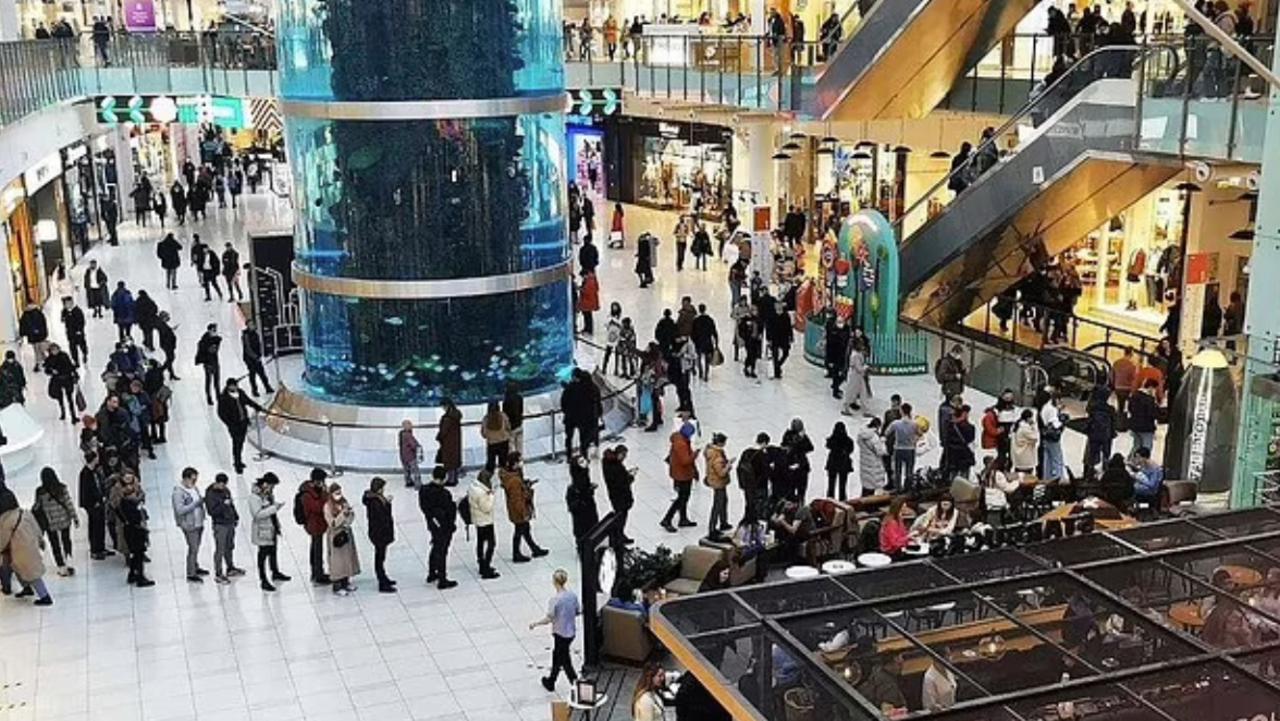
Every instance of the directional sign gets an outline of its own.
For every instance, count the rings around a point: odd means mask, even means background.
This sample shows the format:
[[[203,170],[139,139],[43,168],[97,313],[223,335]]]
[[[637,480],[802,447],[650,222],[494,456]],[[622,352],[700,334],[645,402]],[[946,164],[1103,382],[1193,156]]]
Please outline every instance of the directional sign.
[[[569,112],[584,116],[590,116],[601,117],[618,114],[622,108],[622,95],[620,89],[610,88],[602,89],[582,89],[570,91]]]

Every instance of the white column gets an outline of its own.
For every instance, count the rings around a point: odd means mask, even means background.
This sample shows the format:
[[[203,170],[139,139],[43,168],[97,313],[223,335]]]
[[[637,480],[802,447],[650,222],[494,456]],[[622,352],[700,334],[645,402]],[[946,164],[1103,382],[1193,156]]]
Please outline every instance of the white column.
[[[21,31],[18,13],[17,0],[0,0],[0,41],[9,41],[19,39],[21,35]]]
[[[751,19],[750,34],[754,36],[760,36],[766,34],[766,19],[767,13],[766,4],[766,0],[750,0],[749,5],[749,14]]]
[[[764,204],[772,201],[775,188],[775,173],[773,156],[772,127],[770,123],[756,123],[742,126],[735,131],[733,143],[733,166],[732,181],[735,192],[744,191],[752,191],[758,194],[758,202]],[[739,206],[739,213],[744,210]]]

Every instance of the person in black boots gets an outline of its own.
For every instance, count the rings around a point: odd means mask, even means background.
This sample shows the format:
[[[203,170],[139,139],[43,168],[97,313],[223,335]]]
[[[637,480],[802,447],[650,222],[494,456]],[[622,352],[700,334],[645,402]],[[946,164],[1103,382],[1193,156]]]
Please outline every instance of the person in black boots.
[[[626,535],[625,530],[628,513],[634,505],[634,494],[632,488],[635,478],[636,468],[628,469],[626,465],[628,450],[625,445],[620,444],[603,452],[601,461],[602,473],[607,493],[613,512],[620,517],[617,525],[619,542],[629,545],[635,541]]]
[[[144,498],[137,476],[126,471],[117,485],[120,496],[117,512],[126,548],[128,573],[127,583],[142,588],[154,586],[155,582],[145,576],[146,551],[149,543],[149,530],[147,526],[147,513],[143,504]]]
[[[246,468],[243,459],[243,448],[250,425],[249,407],[264,412],[263,407],[250,399],[240,390],[235,379],[228,379],[224,391],[218,398],[217,409],[219,418],[226,426],[231,439],[234,468],[237,474],[242,474]]]
[[[59,404],[61,421],[69,419],[73,425],[79,422],[78,411],[74,399],[78,375],[76,366],[68,354],[62,352],[56,343],[50,343],[45,361],[45,371],[50,377],[48,388],[50,395]]]
[[[509,521],[514,525],[512,541],[513,563],[527,563],[533,558],[545,557],[549,552],[538,545],[531,535],[531,522],[534,515],[534,485],[537,479],[525,479],[521,453],[516,452],[509,454],[506,464],[498,473],[503,488]],[[529,549],[531,555],[525,556],[521,551],[522,541]]]
[[[259,396],[258,385],[259,378],[266,393],[273,393],[274,389],[268,379],[263,365],[261,340],[253,320],[249,320],[241,334],[242,350],[242,356],[248,372],[252,396]]]
[[[767,321],[765,331],[771,355],[774,379],[781,379],[784,365],[789,356],[794,337],[794,333],[790,316],[780,302],[775,311]]]
[[[86,338],[86,319],[84,313],[76,304],[74,298],[69,296],[63,298],[63,309],[61,313],[61,320],[64,326],[70,353],[73,363],[77,365],[88,361],[88,354]]]
[[[172,290],[177,288],[177,270],[181,267],[182,261],[181,253],[183,245],[176,239],[173,233],[169,233],[157,244],[156,253],[166,277],[166,288]],[[181,221],[185,214],[185,198],[182,213],[179,217]]]
[[[157,341],[164,355],[164,361],[161,367],[161,371],[167,371],[170,380],[180,380],[174,372],[173,365],[175,359],[177,342],[176,335],[170,323],[170,315],[165,311],[161,311],[156,320]]]
[[[106,516],[107,512],[106,499],[102,491],[103,474],[101,470],[99,456],[96,450],[91,450],[84,454],[84,464],[79,475],[78,504],[85,511],[87,523],[87,535],[90,551],[90,558],[94,560],[102,560],[116,553],[106,548]]]
[[[431,545],[426,583],[437,583],[439,590],[445,590],[456,586],[458,582],[448,579],[446,566],[449,546],[456,528],[457,507],[450,493],[445,487],[445,481],[448,474],[442,466],[436,466],[433,470],[431,483],[424,484],[419,492],[419,505],[426,521],[431,540]]]
[[[370,488],[363,493],[362,501],[366,511],[368,537],[374,548],[374,564],[378,585],[378,590],[383,593],[396,593],[396,582],[388,577],[385,570],[387,547],[394,542],[394,525],[391,500],[384,492],[387,481],[379,476],[371,479]]]
[[[469,489],[466,500],[470,510],[471,522],[475,525],[477,533],[477,542],[476,551],[480,577],[486,580],[495,579],[501,576],[492,566],[492,561],[496,548],[496,539],[494,521],[495,494],[493,488],[493,471],[486,468],[481,470]]]
[[[326,483],[327,474],[323,469],[313,468],[307,481],[301,484],[295,496],[293,509],[295,522],[304,527],[310,539],[309,560],[311,581],[315,585],[329,585],[332,581],[324,569],[324,553],[325,535],[328,528],[328,522],[324,514],[324,508],[328,500]]]
[[[19,336],[32,346],[34,357],[34,372],[40,372],[47,353],[49,342],[49,332],[48,323],[41,307],[37,304],[31,303],[21,315],[19,322]]]
[[[205,381],[204,385],[207,405],[214,405],[213,394],[217,393],[221,385],[219,352],[222,339],[218,333],[216,324],[210,323],[207,327],[206,331],[198,341],[195,359],[195,363],[203,368],[205,375]]]
[[[277,590],[272,582],[284,582],[292,579],[279,571],[277,556],[277,542],[281,532],[278,513],[284,506],[275,500],[274,491],[280,480],[274,473],[268,472],[258,479],[252,488],[248,501],[251,523],[251,540],[258,549],[257,562],[261,589],[270,592]],[[269,566],[271,572],[270,576],[266,573]]]
[[[159,309],[154,300],[145,291],[140,289],[137,293],[134,303],[134,319],[143,334],[143,344],[147,351],[154,351],[154,333],[156,321],[158,317]]]

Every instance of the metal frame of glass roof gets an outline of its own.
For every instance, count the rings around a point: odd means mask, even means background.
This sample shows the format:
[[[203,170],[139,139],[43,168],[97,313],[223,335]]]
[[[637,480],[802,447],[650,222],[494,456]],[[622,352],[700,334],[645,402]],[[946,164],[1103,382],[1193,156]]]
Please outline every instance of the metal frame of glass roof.
[[[1255,606],[1264,593],[1280,596],[1280,505],[1145,524],[1125,531],[1099,532],[1025,546],[901,563],[844,575],[737,588],[670,600],[654,608],[650,616],[653,631],[739,721],[859,721],[885,718],[873,697],[885,665],[894,664],[903,680],[932,665],[951,674],[957,686],[955,706],[945,709],[923,709],[919,698],[908,700],[909,718],[1035,721],[1106,714],[1129,721],[1236,721],[1241,703],[1271,719],[1280,706],[1280,601]],[[817,645],[843,631],[851,642],[846,653],[823,654]],[[808,717],[777,691],[807,688]],[[1182,690],[1213,697],[1207,712],[1202,703],[1168,704]],[[1173,621],[1175,608],[1187,625]]]

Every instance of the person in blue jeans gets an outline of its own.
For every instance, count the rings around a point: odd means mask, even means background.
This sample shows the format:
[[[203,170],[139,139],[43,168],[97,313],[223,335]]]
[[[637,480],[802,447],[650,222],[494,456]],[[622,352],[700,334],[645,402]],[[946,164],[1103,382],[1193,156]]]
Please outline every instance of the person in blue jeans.
[[[551,625],[553,637],[552,665],[549,675],[540,679],[543,686],[548,692],[553,691],[561,669],[572,685],[577,682],[577,674],[573,666],[570,650],[576,634],[576,617],[582,613],[581,604],[576,594],[567,589],[568,573],[562,569],[557,569],[553,574],[552,579],[555,593],[549,602],[546,615],[541,619],[530,624],[531,630],[544,625]]]
[[[1153,450],[1158,418],[1158,404],[1154,396],[1158,384],[1154,379],[1148,379],[1140,389],[1132,394],[1128,404],[1129,420],[1128,427],[1132,440],[1130,459],[1136,458],[1139,450],[1144,449]]]
[[[902,416],[891,423],[886,433],[892,445],[892,482],[894,489],[908,491],[913,482],[917,446],[920,436],[919,428],[912,414],[912,406],[908,403],[903,403],[900,408]]]

